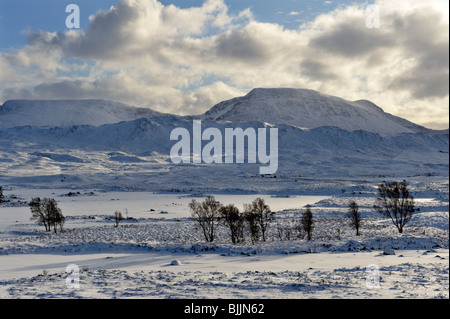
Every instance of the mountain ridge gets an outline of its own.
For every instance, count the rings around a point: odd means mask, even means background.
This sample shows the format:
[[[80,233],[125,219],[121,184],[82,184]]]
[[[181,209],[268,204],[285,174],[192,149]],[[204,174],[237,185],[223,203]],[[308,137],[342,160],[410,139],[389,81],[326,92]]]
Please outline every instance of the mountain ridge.
[[[9,102],[0,111],[0,120],[19,121],[0,127],[0,185],[19,185],[29,187],[114,187],[136,188],[155,191],[175,189],[184,189],[204,191],[205,187],[216,190],[230,187],[266,193],[284,188],[303,192],[296,181],[299,175],[308,178],[385,178],[389,176],[423,176],[448,176],[448,134],[430,134],[426,131],[399,133],[377,133],[366,130],[348,130],[335,126],[322,126],[314,128],[303,128],[288,124],[271,124],[270,114],[264,114],[264,121],[255,117],[248,121],[210,120],[192,116],[178,116],[145,110],[142,115],[137,108],[100,100],[63,102],[57,101],[43,106],[43,113],[37,102],[30,101],[32,113],[24,104]],[[201,129],[214,128],[223,132],[228,128],[238,129],[273,127],[277,128],[278,142],[278,169],[275,176],[287,176],[282,184],[274,183],[275,179],[258,178],[260,166],[248,163],[238,164],[174,164],[170,159],[171,148],[177,142],[170,139],[175,128],[182,128],[192,133],[194,117],[202,119]],[[386,114],[370,101],[356,101],[352,107],[365,111],[382,115],[381,119],[386,120]],[[320,100],[324,98],[332,107],[335,103],[348,107],[345,101],[304,91]],[[414,128],[414,123],[393,116],[389,123],[395,126],[410,125]],[[267,101],[266,92],[256,90],[248,99]],[[78,118],[73,108],[81,103],[88,105],[77,109],[87,111]],[[221,114],[231,111],[225,100]],[[93,117],[93,123],[81,124],[88,117]],[[90,109],[96,105],[101,105],[97,114]],[[242,98],[235,98],[233,103],[243,103]],[[359,119],[349,110],[350,119]],[[286,92],[276,91],[282,97],[286,97]],[[37,126],[43,124],[59,124],[56,126]],[[61,105],[66,105],[58,111],[54,109]],[[322,124],[333,124],[320,119]],[[31,125],[15,126],[19,123]],[[45,122],[49,116],[51,122]],[[291,91],[295,98],[296,91]],[[208,142],[202,141],[203,146]]]
[[[440,134],[448,134],[448,130],[437,130],[429,129],[397,116],[388,113],[371,101],[365,100],[350,101],[334,96],[307,89],[281,88],[255,88],[246,95],[221,102],[215,105],[203,114],[183,116],[158,112],[149,108],[137,107],[117,102],[100,99],[72,100],[9,100],[0,106],[0,129],[10,128],[16,126],[38,126],[65,127],[77,125],[90,125],[97,126],[135,120],[140,118],[171,117],[209,121],[219,121],[242,122],[255,121],[273,124],[285,124],[307,129],[325,126],[332,126],[351,131],[363,130],[381,134],[415,133]]]
[[[102,99],[59,100],[36,100],[19,99],[5,101],[0,108],[0,128],[10,128],[16,126],[41,126],[64,127],[76,125],[90,125],[97,126],[133,120],[140,118],[160,116],[169,116],[171,115],[158,112],[148,108],[142,108],[128,105],[123,103],[110,101]]]
[[[435,130],[429,129],[394,115],[387,113],[381,108],[372,102],[367,100],[348,101],[339,97],[324,94],[313,90],[288,88],[255,88],[246,95],[218,103],[198,118],[205,120],[228,121],[243,122],[253,120],[275,124],[286,124],[304,128],[314,128],[324,126],[333,126],[348,130],[363,130],[383,134],[411,133],[424,132],[434,134],[446,134],[449,130]]]

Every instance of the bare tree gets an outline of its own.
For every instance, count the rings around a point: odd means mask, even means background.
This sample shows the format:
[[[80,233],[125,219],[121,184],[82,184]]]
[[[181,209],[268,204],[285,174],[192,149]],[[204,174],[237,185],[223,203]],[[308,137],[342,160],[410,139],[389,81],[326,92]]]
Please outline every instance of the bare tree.
[[[35,220],[36,222],[44,224],[46,231],[51,231],[52,226],[54,231],[56,234],[59,227],[62,232],[65,219],[60,208],[58,208],[56,200],[51,198],[44,198],[42,200],[38,197],[32,199],[29,203],[30,208],[32,216],[30,220]]]
[[[120,220],[121,222],[124,218],[121,212],[119,211],[115,211],[114,216],[115,223],[115,227],[118,227],[120,222]]]
[[[353,200],[349,200],[349,207],[348,211],[347,216],[350,220],[350,222],[351,226],[355,228],[356,232],[357,237],[358,236],[360,235],[359,230],[361,226],[361,216],[359,212],[359,207],[357,203]]]
[[[256,198],[251,204],[247,206],[246,211],[250,211],[255,215],[250,217],[249,215],[250,219],[254,218],[257,224],[262,236],[262,240],[266,242],[266,235],[269,224],[274,220],[274,215],[275,213],[271,211],[269,206],[265,203],[264,199],[260,198]]]
[[[202,203],[198,203],[194,198],[189,205],[192,214],[192,218],[197,221],[199,225],[203,232],[204,237],[207,242],[213,242],[215,238],[215,229],[218,217],[219,217],[219,210],[222,205],[212,196],[208,196]]]
[[[44,198],[44,201],[46,213],[48,217],[48,225],[53,226],[54,232],[55,233],[57,233],[57,229],[59,226],[60,232],[61,230],[62,232],[65,219],[60,208],[58,208],[56,200]]]
[[[258,241],[259,241],[260,237],[260,226],[259,226],[257,214],[253,211],[252,206],[251,204],[244,204],[244,216],[248,226],[251,240],[252,244],[253,244]]]
[[[40,197],[34,197],[29,203],[29,204],[32,216],[30,219],[35,221],[40,224],[44,225],[46,231],[50,231],[50,227],[48,223],[48,218],[47,218],[44,204]]]
[[[269,225],[274,219],[274,217],[275,213],[271,211],[269,205],[265,204],[265,203],[264,199],[260,198],[258,198],[253,201],[252,206],[253,204],[253,209],[257,214],[262,236],[264,243],[266,240],[266,235]]]
[[[410,193],[408,185],[406,181],[401,182],[391,182],[379,184],[378,188],[379,198],[377,198],[374,207],[376,211],[386,218],[389,218],[397,228],[400,234],[402,233],[404,227],[411,219],[414,213],[420,209],[414,208],[415,204],[413,196]]]
[[[220,217],[223,224],[229,228],[231,235],[231,239],[233,244],[239,243],[244,241],[244,218],[240,212],[238,208],[231,204],[231,205],[224,206],[219,209]]]
[[[310,207],[307,207],[305,211],[302,213],[301,224],[302,227],[305,232],[306,232],[308,241],[310,241],[312,238],[312,232],[314,228],[315,224],[314,225],[313,215],[311,211]]]

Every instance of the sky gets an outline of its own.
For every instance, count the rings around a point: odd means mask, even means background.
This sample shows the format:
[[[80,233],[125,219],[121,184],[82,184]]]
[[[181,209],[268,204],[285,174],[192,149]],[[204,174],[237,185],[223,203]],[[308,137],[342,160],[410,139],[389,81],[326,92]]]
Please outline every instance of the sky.
[[[287,87],[311,89],[350,100],[368,99],[388,112],[430,128],[446,129],[449,125],[449,5],[447,0],[380,0],[366,1],[276,0],[0,0],[0,104],[9,99],[105,99],[177,114],[201,114],[220,101],[244,95],[256,87]],[[68,4],[76,4],[80,11],[80,28],[71,28],[65,21],[73,12],[65,12]]]

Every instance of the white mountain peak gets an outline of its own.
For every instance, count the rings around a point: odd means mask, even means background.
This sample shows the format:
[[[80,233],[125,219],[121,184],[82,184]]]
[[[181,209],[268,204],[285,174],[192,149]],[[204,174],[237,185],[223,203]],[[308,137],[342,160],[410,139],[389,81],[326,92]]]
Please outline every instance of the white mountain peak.
[[[308,129],[325,126],[333,126],[350,131],[363,130],[383,134],[420,132],[426,129],[418,125],[384,112],[381,108],[368,100],[348,101],[341,98],[320,93],[312,90],[304,89],[278,88],[258,88],[251,91],[247,95],[219,103],[200,117],[205,120],[219,120],[243,122],[248,121],[258,121],[276,124],[286,124]]]

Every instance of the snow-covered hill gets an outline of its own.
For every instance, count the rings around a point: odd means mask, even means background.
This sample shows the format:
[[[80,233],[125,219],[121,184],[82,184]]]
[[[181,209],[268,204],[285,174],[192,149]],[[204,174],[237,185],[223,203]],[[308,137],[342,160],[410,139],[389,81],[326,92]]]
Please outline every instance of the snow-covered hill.
[[[260,164],[173,164],[169,155],[174,142],[169,138],[174,128],[184,128],[191,133],[195,116],[175,116],[101,100],[73,101],[8,101],[0,109],[0,185],[20,184],[25,185],[57,186],[70,182],[79,185],[113,185],[157,190],[166,189],[241,189],[260,192],[300,192],[296,177],[339,179],[390,176],[448,176],[449,146],[448,132],[433,131],[387,113],[369,101],[350,102],[308,90],[288,89],[255,89],[246,96],[220,103],[202,116],[202,130],[212,126],[223,132],[228,128],[260,128],[268,126],[278,128],[278,168],[276,175],[287,176],[288,180],[282,183],[266,178],[248,180],[259,175]],[[209,142],[203,140],[203,147]]]
[[[139,108],[112,101],[100,100],[8,100],[0,108],[0,129],[9,128],[19,126],[45,126],[64,127],[76,125],[90,125],[97,126],[105,124],[109,124],[149,117],[160,116],[163,114],[147,108]]]
[[[204,114],[199,116],[185,116],[186,119],[198,118],[207,121],[218,121],[245,122],[254,121],[275,124],[285,124],[308,129],[326,126],[332,126],[349,131],[362,130],[382,134],[413,133],[448,134],[448,130],[442,131],[431,130],[404,119],[385,112],[379,107],[368,100],[348,101],[338,97],[326,95],[312,90],[283,88],[279,89],[266,89],[258,88],[253,90],[245,96],[224,101],[214,106]],[[146,108],[141,108],[106,100],[7,100],[0,108],[0,129],[4,129],[21,126],[34,126],[65,127],[77,125],[88,125],[97,126],[139,119],[165,116],[181,118],[180,116],[165,114]]]
[[[258,121],[276,124],[286,124],[304,128],[315,128],[325,126],[334,126],[348,131],[363,130],[381,134],[427,132],[433,133],[433,131],[387,113],[370,101],[362,100],[351,102],[338,97],[323,94],[312,90],[283,88],[279,89],[265,89],[259,88],[253,90],[244,97],[239,97],[219,103],[200,117],[205,120],[221,120],[237,122]]]
[[[313,129],[304,129],[283,124],[277,125],[279,146],[277,176],[286,176],[288,180],[257,178],[261,164],[173,164],[170,158],[171,147],[177,142],[169,140],[172,129],[182,127],[192,132],[192,120],[168,117],[156,117],[99,126],[77,126],[56,128],[36,127],[17,127],[0,131],[0,185],[31,185],[44,187],[94,185],[101,187],[115,186],[145,189],[155,191],[171,189],[212,190],[238,189],[247,191],[284,193],[303,192],[304,188],[297,183],[296,177],[338,180],[342,178],[378,178],[385,175],[403,179],[409,176],[448,176],[449,144],[448,134],[405,133],[384,135],[365,131],[348,131],[335,127],[321,127]],[[212,126],[223,132],[228,128],[260,128],[266,125],[260,122],[233,123],[229,122],[202,121],[202,130]],[[203,140],[203,147],[209,142]]]

